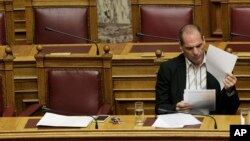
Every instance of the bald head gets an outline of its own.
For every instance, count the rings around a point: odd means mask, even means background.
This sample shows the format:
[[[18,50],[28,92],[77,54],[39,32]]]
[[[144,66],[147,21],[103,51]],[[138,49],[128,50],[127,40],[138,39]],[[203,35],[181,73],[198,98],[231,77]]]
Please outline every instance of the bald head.
[[[202,33],[200,28],[196,25],[189,24],[184,26],[183,26],[180,31],[179,33],[179,37],[181,46],[185,45],[184,44],[184,39],[183,38],[184,34],[190,35],[194,34],[198,32],[200,34],[202,41],[203,39],[203,33]]]

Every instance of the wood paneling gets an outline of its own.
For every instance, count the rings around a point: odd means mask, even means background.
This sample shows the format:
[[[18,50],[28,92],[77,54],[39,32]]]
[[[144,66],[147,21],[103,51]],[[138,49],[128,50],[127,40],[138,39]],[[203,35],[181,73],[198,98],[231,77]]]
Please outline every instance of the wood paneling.
[[[14,42],[14,37],[15,39],[14,32],[14,27],[13,6],[13,0],[0,0],[0,11],[4,11],[5,15],[5,22],[6,36],[6,40],[7,44],[8,44],[12,45]]]
[[[11,48],[10,48],[6,46],[0,46],[0,76],[2,77],[2,81],[3,89],[0,91],[3,91],[3,95],[4,107],[15,107],[14,90],[14,82],[13,65],[13,61],[14,57],[13,57]]]

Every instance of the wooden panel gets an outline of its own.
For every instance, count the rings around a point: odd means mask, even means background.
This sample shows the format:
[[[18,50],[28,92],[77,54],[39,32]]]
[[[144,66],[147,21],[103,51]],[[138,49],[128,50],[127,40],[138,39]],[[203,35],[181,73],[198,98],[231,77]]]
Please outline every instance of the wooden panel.
[[[221,9],[221,5],[220,1],[211,1],[211,8],[209,12],[210,12],[210,19],[208,20],[212,21],[209,23],[211,23],[210,27],[211,25],[211,35],[214,37],[219,37],[217,36],[222,37],[222,27],[221,22],[222,24],[221,17],[222,19],[221,14],[222,14]]]
[[[6,36],[7,44],[11,44],[10,45],[14,44],[14,37],[15,39],[14,32],[14,24],[13,9],[13,0],[0,0],[0,11],[4,11],[5,13],[5,22]]]
[[[12,54],[11,48],[4,46],[0,46],[0,75],[2,78],[3,90],[3,101],[4,107],[15,107],[14,90],[14,83],[13,66],[13,60],[14,58]]]
[[[25,104],[24,100],[28,101],[36,99],[36,103],[38,103],[38,94],[37,81],[36,64],[34,58],[35,57],[29,57],[27,54],[27,57],[19,57],[19,55],[23,53],[19,52],[19,54],[15,53],[14,53],[16,57],[13,64],[14,68],[14,88],[16,103],[16,111],[17,115],[22,111],[26,109],[27,108],[27,104]],[[27,47],[26,53],[29,53],[29,47]],[[34,95],[31,97],[26,97],[26,95]],[[23,46],[19,46],[18,48],[21,47],[25,47]],[[16,47],[18,46],[14,46],[14,48]]]

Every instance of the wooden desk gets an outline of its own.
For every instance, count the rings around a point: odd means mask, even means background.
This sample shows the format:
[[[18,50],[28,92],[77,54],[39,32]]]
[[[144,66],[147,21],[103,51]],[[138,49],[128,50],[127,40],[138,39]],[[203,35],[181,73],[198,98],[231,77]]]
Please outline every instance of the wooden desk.
[[[0,140],[16,140],[20,141],[25,140],[34,141],[51,140],[49,141],[60,140],[72,141],[79,140],[106,140],[113,141],[117,140],[122,141],[129,140],[133,141],[144,140],[169,140],[173,141],[186,140],[200,141],[204,140],[208,141],[211,140],[215,141],[224,140],[224,141],[229,140],[229,134],[230,124],[240,124],[239,116],[228,116],[218,115],[213,117],[215,117],[218,125],[218,129],[213,129],[214,121],[208,117],[204,117],[203,122],[199,128],[166,129],[156,128],[149,126],[134,126],[134,116],[115,116],[120,118],[124,122],[120,124],[113,124],[109,122],[109,120],[103,123],[99,123],[99,129],[95,129],[93,122],[89,127],[85,128],[25,128],[26,123],[30,119],[39,119],[39,117],[32,117],[0,118]]]
[[[113,99],[115,106],[115,114],[121,115],[124,114],[133,114],[135,101],[143,101],[145,104],[145,114],[154,114],[155,98],[155,89],[156,73],[158,70],[159,64],[156,60],[154,50],[152,50],[152,46],[156,48],[171,45],[171,46],[175,45],[177,52],[173,51],[169,52],[164,52],[160,60],[167,60],[176,56],[180,53],[178,47],[178,43],[123,43],[119,44],[99,44],[100,55],[104,53],[102,48],[106,45],[110,46],[110,51],[113,55],[112,64],[113,92]],[[12,46],[15,58],[14,62],[15,88],[16,103],[18,112],[22,110],[30,104],[38,101],[37,79],[36,66],[34,56],[36,53],[36,45],[24,45],[22,46]],[[250,79],[250,58],[248,53],[238,52],[233,52],[239,56],[234,72],[238,79],[237,85],[241,102],[241,108],[245,108],[250,106],[250,87],[249,83]],[[211,44],[223,49],[229,44],[250,44],[249,42],[212,42]],[[137,46],[137,48],[147,46],[148,50],[147,52],[133,51],[133,46]],[[95,55],[96,51],[96,47],[93,43],[90,50],[87,54],[91,55]],[[62,45],[53,45],[57,47]],[[211,43],[207,43],[206,47]],[[241,55],[245,53],[245,57]]]

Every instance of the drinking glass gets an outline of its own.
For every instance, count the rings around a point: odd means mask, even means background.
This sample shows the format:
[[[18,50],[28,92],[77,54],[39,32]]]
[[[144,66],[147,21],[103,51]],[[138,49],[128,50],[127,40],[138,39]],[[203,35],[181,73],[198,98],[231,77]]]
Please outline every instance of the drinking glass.
[[[137,125],[143,125],[144,121],[144,111],[143,102],[135,102],[135,121]]]
[[[250,110],[248,109],[242,109],[241,112],[240,116],[241,116],[240,120],[241,118],[241,124],[244,125],[249,125],[250,123]]]

